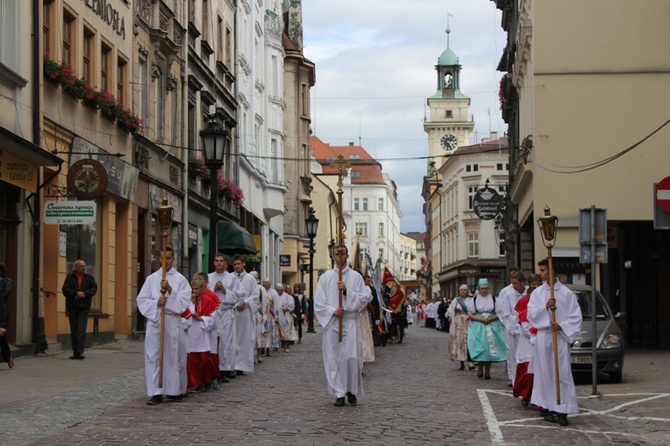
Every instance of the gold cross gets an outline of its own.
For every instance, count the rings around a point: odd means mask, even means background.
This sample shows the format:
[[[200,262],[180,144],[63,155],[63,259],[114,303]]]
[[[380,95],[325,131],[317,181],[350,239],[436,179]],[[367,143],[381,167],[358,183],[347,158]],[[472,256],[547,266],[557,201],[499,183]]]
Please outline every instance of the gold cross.
[[[330,163],[330,167],[338,169],[338,180],[337,184],[338,188],[338,193],[342,193],[343,180],[342,179],[344,175],[343,174],[344,169],[347,169],[351,167],[351,163],[344,161],[344,158],[342,154],[338,154],[337,161]]]

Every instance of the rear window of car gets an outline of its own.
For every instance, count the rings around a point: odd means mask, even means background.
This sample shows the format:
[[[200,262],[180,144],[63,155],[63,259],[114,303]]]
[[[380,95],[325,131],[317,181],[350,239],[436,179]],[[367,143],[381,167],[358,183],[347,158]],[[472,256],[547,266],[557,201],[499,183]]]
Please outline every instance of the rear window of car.
[[[591,293],[584,291],[575,291],[576,296],[577,296],[582,313],[582,318],[590,318],[592,313],[591,308]],[[597,294],[596,303],[596,317],[599,319],[607,319],[611,317],[609,312],[606,307],[604,303],[603,297],[599,294]]]

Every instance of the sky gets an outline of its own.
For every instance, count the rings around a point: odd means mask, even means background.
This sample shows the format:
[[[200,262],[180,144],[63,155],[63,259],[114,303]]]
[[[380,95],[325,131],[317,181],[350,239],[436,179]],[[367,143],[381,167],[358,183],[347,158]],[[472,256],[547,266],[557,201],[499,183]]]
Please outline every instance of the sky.
[[[503,73],[495,71],[507,40],[501,26],[501,15],[491,0],[302,0],[304,55],[316,65],[316,85],[311,89],[313,134],[326,143],[333,145],[359,144],[382,163],[383,170],[396,183],[401,211],[401,232],[423,232],[425,228],[421,192],[423,177],[426,173],[427,160],[416,158],[428,156],[428,138],[423,129],[423,121],[428,112],[426,100],[437,91],[437,73],[435,68],[438,58],[447,46],[447,18],[449,29],[449,46],[459,58],[461,69],[460,87],[462,93],[471,98],[470,112],[476,125],[469,143],[476,144],[496,130],[501,137],[507,129],[501,117],[498,100],[498,85]]]

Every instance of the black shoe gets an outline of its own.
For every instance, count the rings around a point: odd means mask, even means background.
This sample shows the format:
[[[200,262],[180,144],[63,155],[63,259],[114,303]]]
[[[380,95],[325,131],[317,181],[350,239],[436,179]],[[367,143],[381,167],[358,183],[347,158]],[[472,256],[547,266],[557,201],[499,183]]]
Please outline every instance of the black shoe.
[[[345,399],[344,397],[341,397],[337,398],[334,404],[337,407],[341,407],[345,405]]]
[[[523,398],[525,399],[522,399],[521,403],[523,407],[528,407],[530,402],[530,401],[531,400]]]
[[[547,409],[543,409],[540,414],[544,419],[545,421],[552,422],[556,422],[556,418],[554,416],[552,412]]]
[[[229,379],[234,379],[236,377],[236,373],[233,371],[225,371],[227,372],[223,372],[223,376],[227,377]]]
[[[470,371],[474,370],[475,368],[475,366],[469,366],[468,369]]]
[[[79,355],[75,358],[79,360],[84,360],[85,358],[86,357],[82,354],[83,355]]]
[[[465,370],[465,368],[464,364],[461,364],[458,370]]]
[[[227,377],[225,373],[226,372],[222,372],[220,377],[219,380],[220,383],[229,383],[230,381]]]
[[[146,403],[149,405],[157,405],[163,402],[163,396],[161,395],[155,395]]]
[[[169,395],[165,398],[167,398],[167,401],[176,402],[182,402],[183,400],[182,396],[180,395]]]
[[[347,399],[349,404],[352,405],[357,405],[357,396],[349,392],[345,395],[347,395]]]
[[[491,376],[487,374],[488,375],[485,375],[484,379],[486,380],[490,380],[491,378]]]
[[[244,372],[239,370],[237,370],[235,371],[236,375],[240,375],[240,376],[244,375]]]
[[[69,357],[70,360],[74,360],[79,359],[77,355],[74,355]]]
[[[559,413],[557,415],[558,420],[558,424],[561,426],[568,426],[569,424],[567,416],[567,414],[563,414]]]
[[[205,384],[204,386],[203,384],[202,390],[205,392],[210,392],[214,389],[213,388],[212,384]]]

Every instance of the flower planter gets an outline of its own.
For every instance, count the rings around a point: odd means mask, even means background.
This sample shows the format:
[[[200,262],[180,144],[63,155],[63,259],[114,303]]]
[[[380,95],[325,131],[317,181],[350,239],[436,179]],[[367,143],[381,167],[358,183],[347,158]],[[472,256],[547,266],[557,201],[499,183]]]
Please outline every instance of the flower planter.
[[[101,109],[100,115],[114,123],[115,119],[116,121],[116,115],[113,111],[105,110]]]
[[[99,109],[99,105],[97,101],[94,99],[90,99],[84,98],[82,101],[83,105],[95,111]]]

